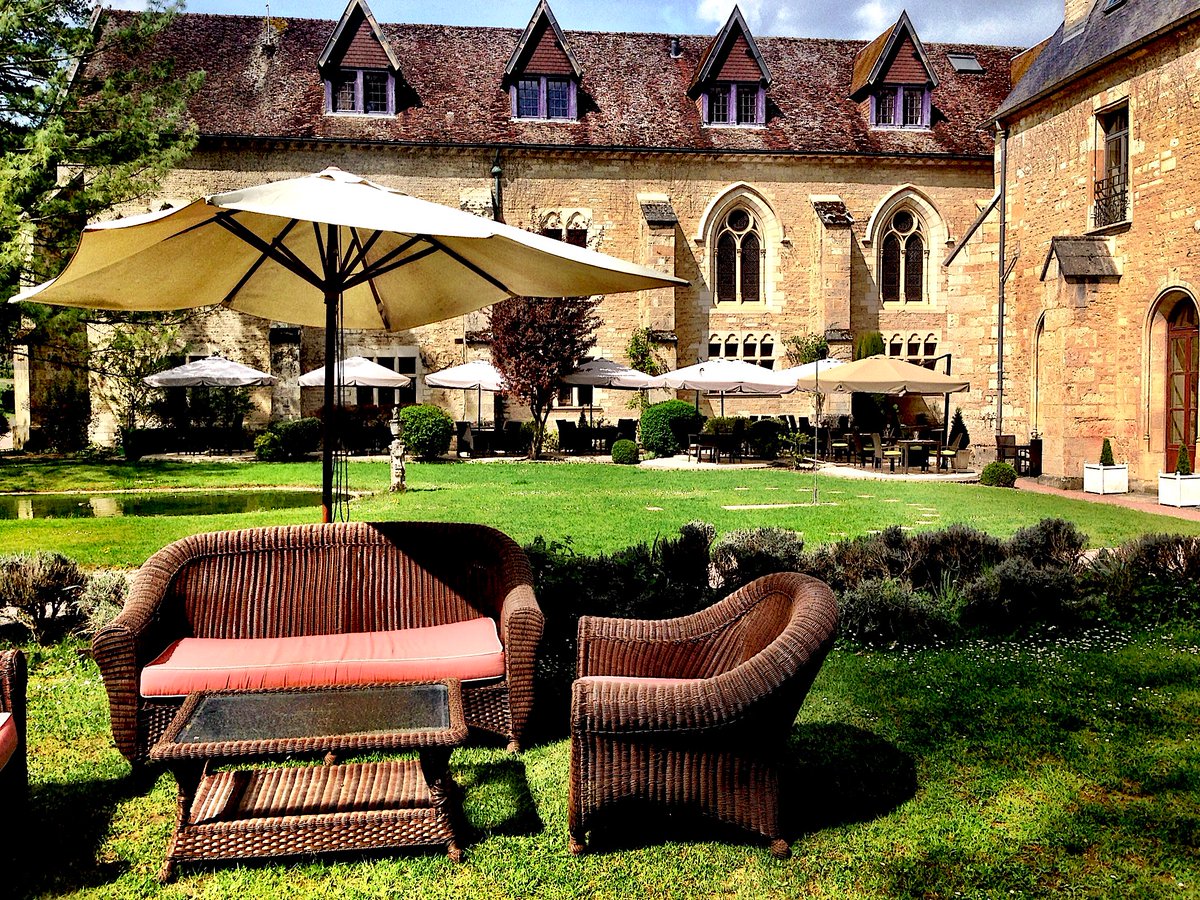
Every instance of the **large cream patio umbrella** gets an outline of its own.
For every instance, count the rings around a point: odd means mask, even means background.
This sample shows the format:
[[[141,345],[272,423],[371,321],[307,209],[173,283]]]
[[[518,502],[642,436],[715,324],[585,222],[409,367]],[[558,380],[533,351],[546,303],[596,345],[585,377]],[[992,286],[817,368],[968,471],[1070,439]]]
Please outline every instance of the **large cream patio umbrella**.
[[[319,173],[204,197],[180,208],[87,226],[72,260],[58,277],[13,298],[67,306],[128,311],[159,311],[218,305],[273,320],[326,328],[325,363],[336,364],[338,332],[343,328],[398,331],[461,315],[514,296],[553,297],[603,294],[686,284],[681,280],[640,266],[403,194],[332,167]],[[332,512],[333,436],[326,416],[322,473],[323,517],[329,521]],[[335,384],[328,378],[324,388],[326,410],[333,407]]]
[[[878,354],[827,370],[798,378],[795,384],[799,390],[813,391],[818,390],[844,393],[913,394],[945,394],[969,390],[969,381],[945,375],[900,359]]]

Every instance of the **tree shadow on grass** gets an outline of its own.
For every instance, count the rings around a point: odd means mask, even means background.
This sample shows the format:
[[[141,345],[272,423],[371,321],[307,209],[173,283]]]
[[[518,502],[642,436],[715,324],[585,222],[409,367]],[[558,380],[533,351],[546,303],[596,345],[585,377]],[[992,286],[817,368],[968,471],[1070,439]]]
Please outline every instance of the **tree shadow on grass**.
[[[20,812],[4,809],[4,817],[14,816],[8,839],[0,845],[0,871],[5,872],[3,894],[12,897],[55,896],[113,883],[129,868],[124,861],[99,859],[99,850],[108,832],[117,806],[137,790],[131,779],[126,777],[119,779],[38,784],[31,787],[25,807]]]

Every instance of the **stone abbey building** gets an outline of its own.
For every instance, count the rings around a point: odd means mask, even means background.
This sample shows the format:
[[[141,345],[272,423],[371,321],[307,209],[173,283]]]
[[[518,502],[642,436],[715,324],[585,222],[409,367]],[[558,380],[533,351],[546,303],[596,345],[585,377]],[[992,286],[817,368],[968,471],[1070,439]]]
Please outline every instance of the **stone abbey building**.
[[[1200,0],[1065,0],[1063,28],[1035,49],[924,42],[906,14],[872,42],[755,36],[737,9],[716,35],[602,33],[565,30],[542,0],[524,30],[379,23],[363,0],[352,0],[336,21],[182,14],[160,35],[153,52],[174,60],[176,71],[205,70],[204,86],[190,107],[201,136],[196,152],[167,181],[152,207],[337,166],[391,187],[674,273],[691,286],[603,298],[595,354],[621,361],[633,329],[650,328],[661,360],[672,368],[720,356],[781,368],[787,339],[820,332],[847,359],[857,335],[880,331],[887,353],[967,377],[972,391],[957,397],[982,458],[995,431],[1042,437],[1044,475],[1069,484],[1111,436],[1137,478],[1150,479],[1196,436],[1196,311],[1200,230],[1194,190],[1200,164]],[[187,335],[194,356],[217,351],[281,376],[278,386],[255,390],[255,423],[311,413],[320,400],[296,386],[295,375],[321,365],[322,333],[218,311]],[[365,392],[359,402],[435,402],[458,418],[475,416],[474,395],[425,388],[420,375],[489,353],[487,312],[400,333],[347,333],[345,349],[417,377],[403,396]],[[725,414],[810,413],[809,399],[728,396]],[[575,416],[586,401],[612,420],[627,413],[622,392],[561,395],[557,417]],[[26,417],[17,430],[37,428],[36,378],[25,378]],[[98,439],[112,428],[101,413],[93,418]],[[105,11],[97,29],[129,14]]]

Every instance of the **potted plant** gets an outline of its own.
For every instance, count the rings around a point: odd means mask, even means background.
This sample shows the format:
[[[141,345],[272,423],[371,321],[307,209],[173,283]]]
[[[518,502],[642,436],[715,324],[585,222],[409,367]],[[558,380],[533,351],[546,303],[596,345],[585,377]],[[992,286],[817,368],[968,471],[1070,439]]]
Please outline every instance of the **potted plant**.
[[[1084,464],[1084,491],[1101,494],[1128,493],[1128,466],[1124,464],[1115,464],[1110,439],[1104,438],[1099,464]]]
[[[970,437],[962,412],[961,408],[956,408],[952,419],[949,433],[947,439],[947,445],[953,445],[960,435],[952,465],[954,470],[959,471],[964,470],[969,466],[971,458]]]
[[[1191,472],[1189,448],[1185,445],[1179,449],[1175,473],[1160,473],[1158,477],[1159,504],[1177,507],[1200,506],[1200,475]]]

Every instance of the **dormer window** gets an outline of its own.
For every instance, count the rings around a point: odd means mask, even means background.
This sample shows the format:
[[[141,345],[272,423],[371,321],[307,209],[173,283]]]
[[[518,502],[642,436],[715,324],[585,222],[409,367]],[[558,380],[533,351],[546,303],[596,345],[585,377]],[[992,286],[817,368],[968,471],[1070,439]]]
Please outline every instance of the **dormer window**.
[[[757,83],[744,82],[736,83],[719,83],[711,87],[707,93],[707,125],[763,125],[763,91]]]
[[[902,14],[893,27],[862,48],[855,57],[850,97],[868,111],[870,126],[878,128],[931,128],[932,94],[939,84],[925,50],[906,13]],[[982,72],[973,54],[953,54],[952,65],[956,72]]]
[[[393,75],[387,71],[369,70],[341,69],[330,81],[328,112],[375,115],[395,115],[395,80]]]
[[[365,0],[351,0],[317,61],[325,86],[325,113],[330,114],[392,116],[396,114],[396,106],[398,62]]]
[[[706,50],[688,91],[689,96],[697,101],[703,124],[710,126],[762,126],[766,120],[766,90],[771,84],[770,73],[739,9],[735,7],[728,21]]]
[[[930,94],[926,86],[924,85],[880,87],[873,97],[873,113],[872,124],[877,127],[929,128]]]
[[[514,119],[549,121],[574,121],[578,119],[578,86],[583,74],[546,0],[539,0],[538,6],[514,50],[505,69],[504,82],[510,94],[511,114]]]
[[[523,75],[512,88],[513,118],[529,119],[572,120],[577,118],[577,101],[576,86],[573,81],[564,77],[540,75]]]

